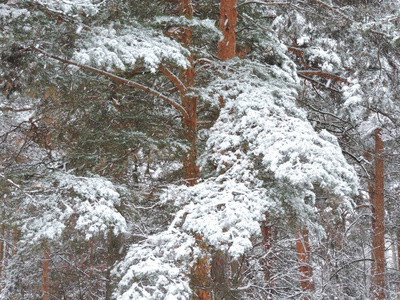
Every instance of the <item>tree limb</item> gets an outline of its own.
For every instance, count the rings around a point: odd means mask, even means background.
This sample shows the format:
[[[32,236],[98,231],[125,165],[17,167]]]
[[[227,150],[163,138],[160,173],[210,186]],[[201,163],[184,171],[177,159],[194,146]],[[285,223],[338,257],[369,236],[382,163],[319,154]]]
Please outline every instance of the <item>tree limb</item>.
[[[300,59],[302,66],[308,70],[316,70],[318,69],[309,66],[306,62],[304,58],[304,50],[300,48],[296,47],[288,47],[288,51],[295,53]]]
[[[130,80],[123,78],[111,73],[92,67],[79,64],[56,56],[48,53],[44,51],[33,46],[31,46],[30,49],[36,52],[40,53],[45,56],[59,61],[66,64],[76,66],[82,69],[101,75],[110,79],[120,84],[123,84],[135,88],[139,89],[147,93],[157,97],[169,104],[180,112],[185,119],[189,119],[190,117],[186,110],[178,103],[159,92],[153,89]]]
[[[297,73],[297,74],[299,77],[309,81],[318,85],[325,88],[340,94],[343,93],[340,90],[329,87],[328,87],[324,84],[316,80],[314,80],[314,79],[304,75],[300,73]]]
[[[182,94],[185,94],[187,92],[187,88],[178,77],[174,74],[166,67],[161,64],[159,66],[159,70],[170,79],[170,80],[179,90]]]
[[[297,73],[304,76],[317,76],[319,77],[331,79],[337,82],[340,82],[344,83],[348,85],[350,84],[347,80],[339,76],[323,72],[320,70],[298,70]]]
[[[252,4],[256,4],[272,6],[277,5],[288,5],[291,3],[287,2],[268,2],[252,1],[248,1],[236,6],[237,9],[245,5]]]
[[[318,4],[326,8],[339,15],[343,18],[351,23],[354,23],[354,20],[353,20],[346,15],[340,11],[334,8],[326,3],[323,2],[319,0],[312,0],[310,1]]]

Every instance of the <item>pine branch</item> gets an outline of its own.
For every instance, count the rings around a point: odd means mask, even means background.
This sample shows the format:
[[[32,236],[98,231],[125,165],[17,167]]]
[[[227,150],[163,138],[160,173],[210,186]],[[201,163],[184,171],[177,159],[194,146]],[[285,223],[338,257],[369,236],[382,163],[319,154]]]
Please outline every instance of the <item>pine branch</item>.
[[[341,82],[346,84],[349,85],[350,83],[345,79],[339,76],[324,72],[320,70],[298,70],[297,73],[304,76],[316,76],[333,80],[337,82]]]
[[[278,5],[282,6],[283,5],[288,5],[291,3],[287,2],[269,2],[253,1],[248,1],[236,6],[237,9],[245,5],[252,4],[257,4],[271,6]]]
[[[297,74],[299,77],[309,81],[322,87],[341,94],[342,92],[340,90],[329,87],[322,83],[318,81],[313,79],[313,78],[306,76],[298,72]]]
[[[354,23],[354,20],[353,20],[346,15],[340,11],[331,6],[324,2],[319,0],[312,0],[310,1],[318,4],[339,15],[343,18],[351,23]]]
[[[182,94],[185,94],[187,92],[187,88],[178,77],[174,74],[166,67],[161,64],[159,66],[159,70],[170,79],[170,80],[179,90]]]
[[[165,102],[169,104],[181,113],[184,119],[189,119],[190,117],[186,110],[178,103],[159,92],[149,87],[140,84],[130,80],[123,78],[111,73],[92,67],[79,64],[59,57],[48,53],[44,51],[33,46],[31,46],[30,49],[36,52],[40,53],[45,56],[59,61],[66,64],[76,66],[82,69],[101,75],[110,79],[117,83],[126,85],[135,88],[139,89],[147,93],[157,97]]]

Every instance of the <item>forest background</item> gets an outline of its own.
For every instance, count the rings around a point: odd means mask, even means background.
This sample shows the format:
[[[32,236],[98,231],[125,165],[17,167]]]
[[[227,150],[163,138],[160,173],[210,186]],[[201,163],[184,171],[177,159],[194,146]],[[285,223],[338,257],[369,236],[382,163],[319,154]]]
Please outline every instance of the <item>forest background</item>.
[[[400,277],[399,130],[400,6],[398,1],[294,0],[275,2],[237,0],[7,0],[0,0],[0,191],[1,199],[0,252],[0,299],[303,299],[400,299]]]

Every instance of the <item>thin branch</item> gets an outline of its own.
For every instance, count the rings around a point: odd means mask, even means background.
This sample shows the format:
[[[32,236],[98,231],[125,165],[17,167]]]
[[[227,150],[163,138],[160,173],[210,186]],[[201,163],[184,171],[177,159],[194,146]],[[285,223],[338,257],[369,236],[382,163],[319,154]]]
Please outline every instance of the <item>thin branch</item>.
[[[346,15],[340,11],[325,3],[319,0],[311,0],[311,2],[315,2],[315,3],[319,4],[324,7],[339,15],[346,20],[352,23],[354,23],[354,20],[353,20]]]
[[[331,79],[335,81],[344,83],[348,85],[350,85],[350,83],[345,79],[339,76],[338,76],[320,71],[321,70],[298,70],[297,73],[306,76],[319,76],[319,77]]]
[[[179,90],[182,94],[185,94],[187,92],[187,88],[178,77],[174,74],[166,67],[161,64],[159,66],[159,70],[170,79],[170,80]]]
[[[356,260],[355,260],[344,265],[337,270],[332,274],[328,280],[327,284],[326,282],[322,289],[324,291],[329,282],[330,281],[341,271],[345,268],[351,265],[352,264],[360,262],[370,261],[374,261],[373,259],[364,258]]]
[[[295,54],[299,57],[302,64],[307,70],[316,70],[318,69],[309,66],[306,62],[304,58],[304,50],[296,47],[288,47],[288,51],[295,53]]]
[[[340,94],[343,93],[340,90],[329,87],[328,87],[324,84],[316,80],[314,80],[314,79],[304,75],[300,73],[297,74],[297,75],[302,78],[307,80],[320,86]]]
[[[332,113],[320,110],[314,107],[310,104],[305,101],[303,101],[299,99],[296,100],[310,108],[312,110],[323,115],[327,115],[332,117],[344,123],[352,125],[352,124],[345,120],[344,120],[341,118]]]
[[[25,52],[31,50],[28,48],[21,48],[7,56],[3,58],[0,58],[0,62],[2,61],[6,61],[10,59],[11,58],[18,56]]]
[[[32,50],[42,54],[47,57],[54,59],[66,64],[76,66],[82,69],[101,75],[110,79],[120,84],[123,84],[135,88],[139,89],[147,93],[157,97],[169,104],[180,112],[185,119],[190,119],[189,115],[185,109],[178,103],[159,92],[153,89],[130,80],[123,78],[111,73],[97,69],[97,68],[82,65],[50,54],[44,51],[33,46],[30,46]]]
[[[9,107],[0,107],[0,111],[4,111],[2,112],[8,111],[16,113],[21,112],[31,111],[35,109],[33,108],[28,108],[20,109],[16,109]]]
[[[267,2],[253,1],[250,1],[246,2],[236,6],[237,9],[245,5],[252,4],[257,4],[271,6],[280,5],[280,6],[284,5],[288,5],[291,3],[287,2]]]

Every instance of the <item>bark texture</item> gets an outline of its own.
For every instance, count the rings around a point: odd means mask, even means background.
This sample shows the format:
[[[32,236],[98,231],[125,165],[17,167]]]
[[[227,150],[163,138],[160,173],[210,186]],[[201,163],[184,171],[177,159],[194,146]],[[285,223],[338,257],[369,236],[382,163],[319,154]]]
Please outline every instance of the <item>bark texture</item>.
[[[299,231],[298,230],[296,239],[297,259],[298,257],[300,275],[301,287],[306,296],[301,299],[306,300],[311,299],[306,295],[311,293],[314,289],[314,285],[312,281],[311,253],[310,251],[309,238],[308,239],[309,234],[307,229],[303,229]]]
[[[231,58],[235,57],[236,51],[236,27],[237,21],[236,0],[221,0],[220,5],[220,13],[218,25],[219,29],[222,31],[224,38],[218,42],[218,57],[224,61]]]
[[[264,275],[264,280],[267,286],[267,291],[268,295],[272,295],[274,292],[274,286],[273,275],[272,271],[274,267],[274,263],[268,255],[271,250],[273,239],[274,231],[272,225],[267,221],[263,221],[261,224],[261,231],[263,243],[263,252],[264,254],[261,260],[261,264],[263,269]]]
[[[384,147],[384,143],[381,136],[381,129],[375,129],[375,148],[374,155],[375,168],[374,175],[374,182],[372,192],[370,189],[370,198],[372,210],[372,230],[373,234],[372,239],[372,257],[373,261],[372,268],[372,299],[377,300],[385,299],[385,290],[386,286],[385,271],[385,229],[384,220],[385,216],[384,193],[384,161],[383,157]]]
[[[195,76],[194,59],[192,55],[189,56],[190,67],[181,73],[181,81],[185,87],[185,91],[181,93],[181,100],[182,106],[188,114],[183,120],[186,140],[189,144],[189,149],[185,154],[183,160],[183,177],[187,185],[192,186],[196,184],[200,175],[199,168],[197,164],[197,96],[191,91],[195,84]],[[191,271],[191,285],[194,293],[193,300],[212,300],[210,288],[211,284],[210,275],[210,265],[208,255],[204,255],[198,258]],[[180,40],[183,46],[189,48],[193,44],[192,35],[192,29],[188,27],[184,27],[180,29]],[[180,13],[189,19],[193,18],[193,6],[191,0],[181,0]],[[206,251],[203,252],[208,253],[208,250],[201,237],[197,236],[196,238],[200,247]]]
[[[0,248],[0,281],[2,277],[4,263],[5,257],[5,232],[6,234],[5,225],[5,212],[3,209],[2,214],[2,223],[0,229],[1,233]],[[2,288],[2,285],[0,285],[0,292]]]
[[[49,249],[46,241],[44,244],[44,249],[42,267],[42,299],[45,300],[50,300],[50,277],[49,279],[50,273],[50,256]]]
[[[400,274],[400,229],[398,229],[397,234],[397,265],[398,271]],[[400,300],[400,283],[398,283],[398,294],[397,299]]]

